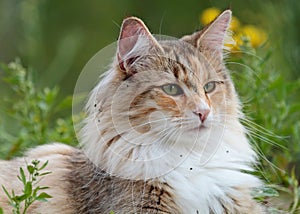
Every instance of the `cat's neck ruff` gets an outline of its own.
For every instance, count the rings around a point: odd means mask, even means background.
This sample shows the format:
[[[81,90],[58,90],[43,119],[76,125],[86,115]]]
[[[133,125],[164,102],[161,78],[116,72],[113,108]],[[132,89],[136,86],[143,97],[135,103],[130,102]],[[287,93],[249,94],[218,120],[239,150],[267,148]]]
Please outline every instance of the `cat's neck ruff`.
[[[170,186],[174,188],[177,202],[185,213],[212,213],[223,213],[224,209],[223,204],[232,204],[233,202],[231,197],[239,198],[241,193],[237,189],[241,187],[247,189],[259,187],[262,183],[254,176],[241,171],[254,171],[251,167],[251,163],[255,162],[255,157],[254,153],[248,145],[247,140],[243,135],[238,136],[238,133],[230,133],[230,131],[225,132],[221,143],[220,142],[213,155],[207,158],[206,162],[199,161],[199,155],[195,153],[191,153],[191,157],[175,169],[164,177],[162,181],[167,182]],[[231,145],[232,141],[244,145],[242,149]]]
[[[166,149],[165,144],[171,144],[167,140],[164,142],[153,142],[151,136],[145,136],[141,137],[128,135],[118,138],[107,147],[107,139],[113,138],[117,134],[105,135],[109,137],[100,137],[98,132],[90,133],[85,136],[90,136],[86,141],[89,145],[90,150],[86,149],[87,155],[94,163],[102,169],[113,175],[133,180],[149,180],[153,179],[166,183],[174,189],[175,195],[175,199],[186,213],[196,213],[196,210],[201,208],[201,213],[209,213],[209,210],[215,210],[215,213],[221,213],[222,207],[221,201],[229,204],[231,199],[226,196],[237,194],[235,188],[240,187],[251,188],[260,186],[259,180],[253,176],[241,171],[253,171],[251,166],[255,161],[255,154],[249,145],[241,125],[238,121],[235,125],[231,123],[231,129],[225,127],[211,129],[205,137],[197,137],[181,135],[177,136],[177,141],[171,149]],[[87,130],[97,130],[94,120],[87,124]],[[144,145],[138,149],[131,146],[133,145],[139,145],[142,139]],[[124,154],[130,153],[132,157],[125,157]],[[128,138],[133,141],[128,145]]]

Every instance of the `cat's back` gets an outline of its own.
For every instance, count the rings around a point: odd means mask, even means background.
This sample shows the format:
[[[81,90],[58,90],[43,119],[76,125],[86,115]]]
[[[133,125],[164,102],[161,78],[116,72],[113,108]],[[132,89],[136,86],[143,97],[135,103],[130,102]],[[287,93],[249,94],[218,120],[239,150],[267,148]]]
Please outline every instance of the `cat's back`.
[[[31,150],[23,157],[8,161],[0,161],[0,184],[4,185],[8,191],[14,190],[17,195],[21,194],[23,187],[21,182],[17,179],[20,167],[26,168],[26,163],[30,163],[33,160],[38,160],[42,163],[49,162],[43,171],[52,172],[46,176],[37,184],[40,186],[50,187],[44,191],[53,197],[46,202],[35,202],[30,207],[27,213],[44,213],[48,214],[57,213],[71,214],[75,213],[79,214],[88,213],[108,213],[111,211],[118,213],[172,213],[176,214],[182,212],[176,204],[174,200],[174,193],[171,187],[165,183],[154,180],[149,181],[135,180],[130,180],[113,176],[97,167],[87,158],[83,151],[63,144],[53,144],[49,145],[41,146]],[[10,213],[13,207],[7,203],[7,197],[0,190],[0,207],[4,208],[4,213]]]
[[[28,213],[76,213],[70,204],[69,201],[67,180],[66,179],[71,170],[70,161],[74,153],[78,151],[77,149],[63,144],[54,143],[49,145],[41,146],[31,150],[23,157],[17,158],[13,160],[7,161],[0,160],[0,184],[6,187],[9,192],[13,191],[18,195],[22,194],[23,187],[22,183],[17,178],[21,166],[26,174],[26,164],[30,164],[32,160],[37,160],[41,162],[41,165],[47,161],[48,161],[46,168],[41,172],[51,172],[51,173],[42,178],[38,185],[50,187],[44,191],[53,196],[46,202],[35,202],[29,209]],[[4,191],[0,191],[0,207],[4,208],[4,213],[10,213],[13,207],[7,202],[7,198],[4,194]]]

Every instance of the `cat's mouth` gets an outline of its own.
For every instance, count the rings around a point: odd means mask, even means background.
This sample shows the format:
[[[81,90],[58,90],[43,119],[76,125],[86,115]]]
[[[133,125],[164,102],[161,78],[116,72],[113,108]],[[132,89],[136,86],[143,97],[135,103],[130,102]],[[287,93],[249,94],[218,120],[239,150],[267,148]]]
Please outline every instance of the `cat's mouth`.
[[[188,132],[194,132],[192,133],[197,132],[201,132],[206,130],[210,127],[207,126],[203,123],[202,123],[196,127],[194,127],[190,129],[188,129]]]

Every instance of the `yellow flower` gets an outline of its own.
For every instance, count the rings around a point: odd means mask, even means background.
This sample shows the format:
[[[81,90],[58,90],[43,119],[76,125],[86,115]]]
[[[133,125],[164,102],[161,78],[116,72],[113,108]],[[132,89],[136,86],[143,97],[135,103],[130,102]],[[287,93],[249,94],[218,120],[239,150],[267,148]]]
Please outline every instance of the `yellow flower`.
[[[209,8],[205,10],[204,10],[200,16],[200,23],[204,25],[206,25],[212,22],[221,12],[218,8],[217,8],[211,7],[213,8]]]
[[[240,50],[240,46],[244,43],[243,42],[240,35],[235,33],[234,33],[232,37],[233,37],[232,40],[233,38],[233,43],[225,43],[224,45],[229,48],[229,50],[233,52],[238,51]]]
[[[245,45],[249,45],[254,48],[256,48],[263,44],[266,41],[267,37],[266,33],[263,30],[256,27],[252,25],[247,25],[243,26],[240,22],[237,17],[233,16],[230,25],[230,29],[233,33],[233,41],[225,41],[225,46],[232,51],[238,51],[240,50],[240,46]],[[199,18],[202,25],[207,25],[211,23],[221,12],[218,8],[212,7],[203,11]]]
[[[234,16],[233,15],[230,25],[230,30],[236,32],[237,32],[240,27],[240,21]]]
[[[243,36],[247,37],[249,39],[251,46],[255,48],[260,46],[261,45],[266,41],[267,37],[266,33],[263,30],[256,27],[252,25],[246,25],[242,27],[240,31],[240,35]]]

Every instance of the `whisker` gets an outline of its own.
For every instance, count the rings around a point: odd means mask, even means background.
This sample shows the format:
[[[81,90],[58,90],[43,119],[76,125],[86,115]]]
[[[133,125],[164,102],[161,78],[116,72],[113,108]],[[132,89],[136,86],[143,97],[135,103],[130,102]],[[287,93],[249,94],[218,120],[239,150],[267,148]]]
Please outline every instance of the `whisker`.
[[[284,137],[276,135],[276,134],[269,130],[268,130],[252,121],[246,117],[239,117],[230,115],[223,113],[222,113],[218,115],[223,116],[230,118],[238,119],[241,121],[245,128],[247,132],[246,134],[249,135],[251,135],[258,139],[262,140],[264,142],[278,147],[282,149],[286,149],[286,147],[273,141],[268,138],[269,137],[280,139],[284,139]],[[228,121],[227,121],[227,122],[231,123]]]
[[[262,150],[254,139],[250,136],[248,137],[251,138],[252,146],[253,144],[256,154],[269,165],[274,173],[279,177],[278,175],[278,171],[283,172],[284,172],[284,170],[280,168],[270,161],[268,159],[265,155]],[[258,168],[260,168],[263,170],[260,170],[261,174],[264,178],[264,179],[268,181],[267,176],[265,174],[267,173],[265,169],[264,170],[264,166],[262,163],[255,166]]]
[[[263,82],[261,78],[259,76],[254,69],[247,65],[237,62],[227,62],[227,64],[229,64],[238,65],[246,68],[252,72],[253,72],[254,75],[255,73],[256,78],[260,80],[262,82]]]
[[[251,127],[261,132],[261,129],[264,133],[265,134],[271,137],[275,137],[277,138],[284,139],[284,137],[276,135],[276,134],[271,131],[267,129],[262,126],[261,126],[253,121],[252,121],[249,119],[245,117],[246,118],[241,118],[241,120],[245,121],[247,123],[249,124],[247,125],[251,124]]]
[[[254,53],[250,51],[246,51],[242,50],[244,51],[236,50],[231,50],[232,53],[238,54],[242,54],[251,56],[261,61],[263,61],[263,59],[264,58],[260,57]]]

